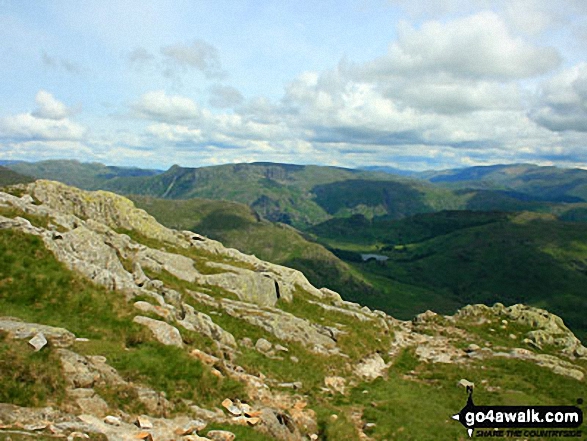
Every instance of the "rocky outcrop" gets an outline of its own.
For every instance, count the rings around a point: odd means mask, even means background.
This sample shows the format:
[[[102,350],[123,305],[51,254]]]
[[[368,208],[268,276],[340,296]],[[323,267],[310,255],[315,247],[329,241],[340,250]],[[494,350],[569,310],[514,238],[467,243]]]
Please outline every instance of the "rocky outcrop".
[[[261,308],[254,304],[228,299],[216,299],[206,294],[194,291],[188,291],[191,297],[198,302],[225,311],[228,315],[246,322],[262,329],[281,340],[299,342],[314,352],[319,353],[339,353],[336,343],[336,338],[342,331],[332,327],[322,326],[276,308],[267,307]]]
[[[386,371],[389,366],[383,359],[380,354],[374,353],[360,361],[355,368],[355,374],[367,380],[373,380],[376,378],[384,376]]]
[[[6,332],[9,338],[24,339],[31,339],[41,332],[50,345],[60,348],[65,348],[70,346],[74,343],[76,338],[74,334],[63,328],[55,327],[39,324],[25,322],[17,318],[9,317],[0,317],[0,332]]]
[[[457,317],[478,317],[482,318],[483,315],[490,314],[506,320],[514,321],[532,328],[534,328],[526,334],[524,342],[532,345],[540,349],[546,346],[554,346],[559,349],[565,354],[570,356],[587,357],[587,350],[580,341],[567,327],[561,318],[545,310],[525,305],[518,304],[507,307],[500,303],[496,303],[492,308],[485,305],[469,305],[463,308],[457,313]]]
[[[181,246],[182,242],[174,231],[166,228],[161,225],[143,210],[137,209],[131,201],[121,196],[106,191],[87,192],[58,182],[43,180],[39,180],[28,185],[27,189],[31,195],[47,207],[59,213],[72,215],[82,220],[93,220],[104,224],[113,229],[122,229],[139,231],[147,237]]]

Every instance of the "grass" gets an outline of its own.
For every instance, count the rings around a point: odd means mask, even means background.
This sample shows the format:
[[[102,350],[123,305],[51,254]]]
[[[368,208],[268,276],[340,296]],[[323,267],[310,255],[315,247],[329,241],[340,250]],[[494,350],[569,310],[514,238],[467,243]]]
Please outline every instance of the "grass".
[[[449,417],[465,405],[467,396],[464,389],[455,386],[462,377],[476,384],[474,397],[476,405],[574,405],[579,397],[585,396],[587,390],[584,383],[555,374],[550,370],[525,361],[498,358],[475,362],[465,365],[428,364],[420,362],[414,355],[413,349],[405,349],[394,361],[387,378],[380,378],[372,382],[357,385],[348,396],[340,396],[332,403],[340,408],[364,407],[363,420],[376,424],[366,432],[377,440],[416,440],[431,441],[439,439],[466,440],[466,433],[462,426]],[[496,388],[488,390],[488,386]],[[404,378],[409,373],[410,377]]]
[[[13,207],[8,207],[0,206],[0,215],[5,217],[12,218],[20,217],[26,219],[34,226],[42,228],[48,228],[50,220],[49,216],[44,216],[27,213],[17,208]]]
[[[338,338],[337,346],[354,360],[358,360],[367,355],[377,352],[385,352],[389,346],[392,336],[380,326],[376,320],[363,322],[337,311],[326,311],[318,305],[311,303],[307,300],[316,300],[310,295],[298,288],[294,294],[292,302],[279,302],[278,306],[285,311],[318,324],[328,326],[334,326],[344,331]]]
[[[166,396],[176,404],[180,403],[182,399],[190,400],[203,405],[217,405],[220,400],[227,397],[234,399],[243,397],[243,388],[241,384],[231,379],[221,379],[213,375],[208,368],[204,367],[200,361],[189,356],[185,350],[152,342],[146,342],[126,351],[117,353],[109,359],[110,363],[125,377],[135,382],[148,384],[156,390],[165,392]]]
[[[54,349],[49,346],[38,352],[34,352],[25,340],[8,340],[5,334],[0,333],[0,403],[10,403],[20,406],[32,406],[39,407],[49,405],[59,405],[65,399],[65,381],[62,375],[60,360]]]

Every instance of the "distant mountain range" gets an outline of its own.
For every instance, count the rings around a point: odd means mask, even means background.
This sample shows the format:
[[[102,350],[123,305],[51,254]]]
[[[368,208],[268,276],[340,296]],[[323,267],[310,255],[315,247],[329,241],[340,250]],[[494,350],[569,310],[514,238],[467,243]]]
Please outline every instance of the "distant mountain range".
[[[451,209],[518,211],[522,210],[555,212],[558,216],[572,207],[567,204],[587,202],[587,170],[537,166],[525,164],[503,165],[417,173],[382,167],[372,167],[368,170],[358,170],[335,167],[265,163],[235,164],[196,168],[187,168],[176,165],[166,171],[107,166],[96,163],[82,163],[75,161],[43,161],[34,163],[14,163],[6,165],[13,171],[29,176],[56,180],[85,189],[104,189],[123,194],[134,194],[169,199],[187,199],[195,197],[229,200],[247,204],[267,219],[286,223],[303,228],[337,217],[346,217],[360,213],[369,218],[377,217],[402,218],[416,214]]]

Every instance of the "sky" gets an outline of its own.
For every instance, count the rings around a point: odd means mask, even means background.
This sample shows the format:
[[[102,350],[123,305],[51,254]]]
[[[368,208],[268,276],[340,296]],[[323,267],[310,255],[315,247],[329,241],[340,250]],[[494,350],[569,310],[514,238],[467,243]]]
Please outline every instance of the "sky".
[[[587,3],[583,0],[445,0],[441,1],[409,0],[202,0],[0,0],[0,160],[72,159],[114,165],[164,169],[174,164],[191,167],[257,161],[353,167],[386,166],[415,170],[440,169],[496,164],[523,163],[587,168]]]

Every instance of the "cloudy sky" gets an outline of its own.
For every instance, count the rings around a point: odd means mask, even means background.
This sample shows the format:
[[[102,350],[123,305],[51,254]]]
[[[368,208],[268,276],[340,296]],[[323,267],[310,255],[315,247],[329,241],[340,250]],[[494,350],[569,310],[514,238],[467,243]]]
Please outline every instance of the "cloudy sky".
[[[442,0],[290,0],[174,0],[170,1],[130,0],[0,0],[0,159],[35,160],[61,158],[164,169],[175,163],[190,166],[259,161],[348,166],[383,165],[417,170],[519,162],[587,168],[587,3],[583,0]]]

